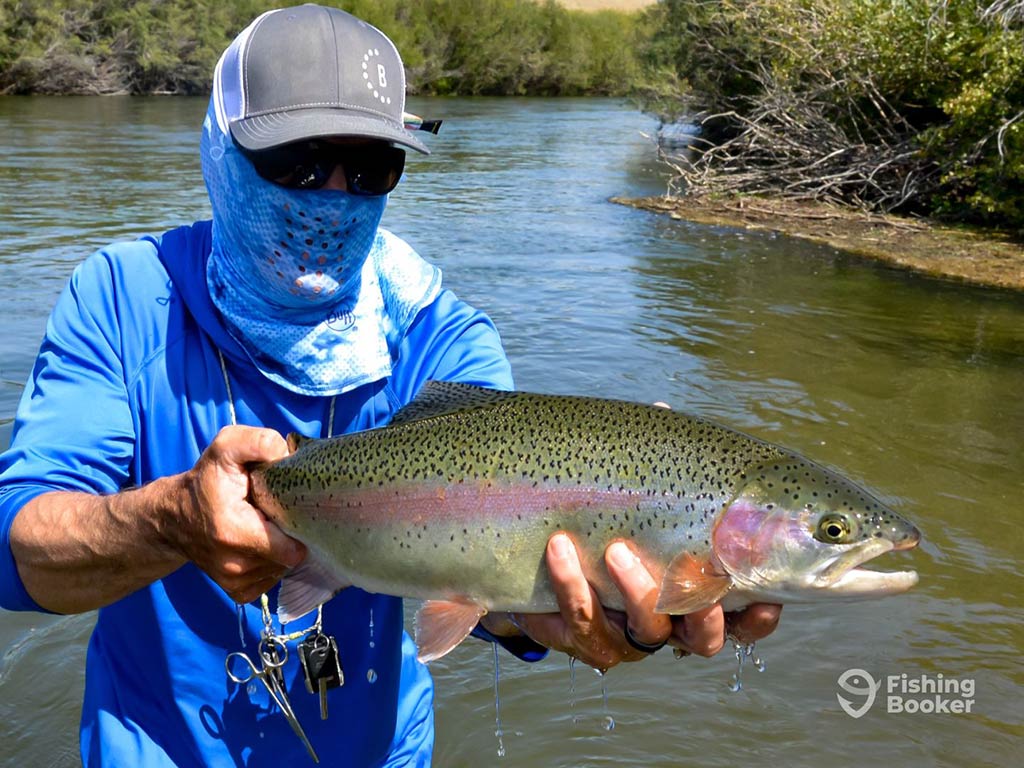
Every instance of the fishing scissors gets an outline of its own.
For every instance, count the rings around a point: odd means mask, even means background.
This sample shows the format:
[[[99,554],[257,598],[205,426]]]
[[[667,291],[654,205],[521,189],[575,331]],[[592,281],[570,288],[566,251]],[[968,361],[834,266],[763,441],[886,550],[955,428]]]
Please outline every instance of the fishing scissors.
[[[292,729],[302,742],[315,763],[319,763],[318,756],[303,730],[296,716],[286,693],[279,683],[276,673],[286,662],[288,655],[287,646],[279,639],[273,637],[260,640],[258,650],[261,666],[257,666],[247,653],[240,651],[229,653],[225,661],[225,667],[228,677],[237,684],[244,685],[257,678],[265,687],[273,700],[281,710]],[[235,669],[239,670],[243,674],[235,674]]]

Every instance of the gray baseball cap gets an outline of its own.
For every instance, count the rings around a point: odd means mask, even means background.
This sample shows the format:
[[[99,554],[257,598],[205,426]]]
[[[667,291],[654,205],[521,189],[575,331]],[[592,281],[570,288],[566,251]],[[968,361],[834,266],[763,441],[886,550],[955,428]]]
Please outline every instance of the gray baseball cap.
[[[245,149],[262,150],[305,139],[326,136],[355,136],[381,139],[429,154],[427,146],[404,128],[405,72],[399,53],[389,38],[376,28],[339,9],[310,4],[264,12],[236,37],[218,62],[214,75],[214,99],[219,123],[228,127],[234,140]]]

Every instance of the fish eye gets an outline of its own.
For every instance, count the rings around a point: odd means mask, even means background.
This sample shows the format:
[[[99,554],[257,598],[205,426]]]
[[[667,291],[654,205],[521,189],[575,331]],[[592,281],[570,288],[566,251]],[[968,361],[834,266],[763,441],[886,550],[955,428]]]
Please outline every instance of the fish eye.
[[[851,531],[851,527],[848,520],[844,517],[839,515],[826,515],[820,521],[818,525],[816,538],[827,543],[840,543],[848,537]]]

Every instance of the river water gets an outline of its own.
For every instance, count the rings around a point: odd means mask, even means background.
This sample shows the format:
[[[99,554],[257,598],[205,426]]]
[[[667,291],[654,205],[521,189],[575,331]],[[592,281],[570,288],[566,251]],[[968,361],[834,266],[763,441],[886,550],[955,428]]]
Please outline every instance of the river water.
[[[392,196],[384,223],[444,269],[447,285],[494,316],[522,389],[660,401],[796,449],[865,484],[920,526],[926,538],[918,551],[887,556],[887,569],[917,568],[922,583],[910,594],[867,603],[786,607],[780,628],[756,649],[768,665],[762,674],[747,666],[740,693],[729,690],[736,662],[730,653],[676,661],[669,652],[613,670],[603,679],[557,655],[533,666],[502,658],[500,693],[506,756],[497,757],[492,657],[486,645],[469,641],[433,667],[437,680],[437,766],[857,766],[865,764],[974,766],[1019,764],[1024,724],[1024,602],[1018,564],[1024,556],[1024,296],[906,274],[827,248],[775,236],[694,225],[608,203],[609,196],[659,193],[666,183],[649,138],[657,125],[622,101],[457,99],[414,101],[413,111],[447,120],[429,158],[411,158],[406,180]],[[0,444],[7,445],[18,398],[31,367],[48,311],[73,267],[96,247],[209,215],[196,150],[205,101],[187,98],[4,98],[0,108]],[[0,764],[74,765],[88,617],[60,618],[0,613]],[[903,695],[903,683],[941,684],[947,700],[973,698],[969,714],[897,712],[887,688],[914,707],[934,707],[935,693]],[[859,719],[843,712],[837,693],[858,707],[867,697],[840,691],[836,680],[849,669],[862,669],[882,685],[874,705]]]

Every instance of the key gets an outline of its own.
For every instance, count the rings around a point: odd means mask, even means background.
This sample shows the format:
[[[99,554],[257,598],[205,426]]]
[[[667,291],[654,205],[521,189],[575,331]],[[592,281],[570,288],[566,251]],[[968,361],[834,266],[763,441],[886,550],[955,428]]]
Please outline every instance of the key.
[[[327,703],[326,694],[329,689],[339,687],[345,683],[336,641],[332,636],[312,632],[298,646],[307,692],[318,694],[320,699],[321,719],[327,720]]]
[[[345,683],[336,642],[333,637],[321,634],[311,634],[305,638],[299,646],[300,658],[302,664],[307,691],[318,694],[320,699],[321,719],[327,719],[327,706],[326,693],[330,688],[339,687]]]

